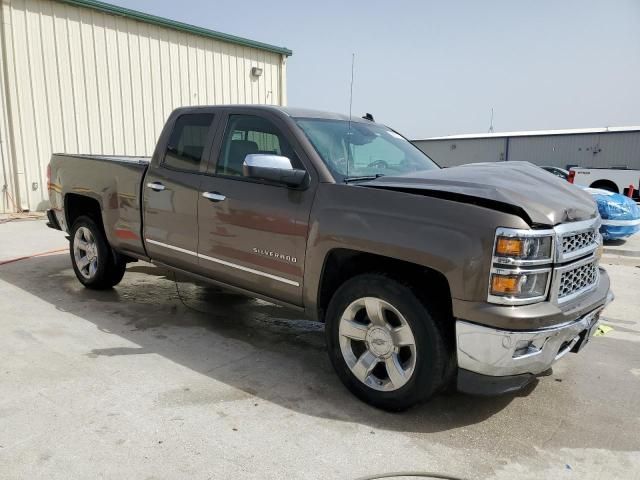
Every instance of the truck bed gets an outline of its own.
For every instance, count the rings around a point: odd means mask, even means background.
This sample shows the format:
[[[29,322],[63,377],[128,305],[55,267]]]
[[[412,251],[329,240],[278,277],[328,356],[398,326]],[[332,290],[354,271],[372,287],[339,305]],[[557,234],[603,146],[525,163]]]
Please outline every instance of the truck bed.
[[[133,156],[111,155],[96,155],[74,154],[53,154],[67,157],[106,161],[120,163],[135,164],[144,165],[150,163],[150,157],[142,156]]]
[[[111,246],[121,251],[141,255],[145,254],[141,232],[142,225],[141,210],[141,188],[143,179],[151,157],[132,156],[65,154],[53,154],[50,163],[51,173],[49,188],[52,207],[63,230],[69,231],[71,226],[65,217],[63,199],[67,196],[67,203],[75,194],[95,200],[101,211],[105,232]]]

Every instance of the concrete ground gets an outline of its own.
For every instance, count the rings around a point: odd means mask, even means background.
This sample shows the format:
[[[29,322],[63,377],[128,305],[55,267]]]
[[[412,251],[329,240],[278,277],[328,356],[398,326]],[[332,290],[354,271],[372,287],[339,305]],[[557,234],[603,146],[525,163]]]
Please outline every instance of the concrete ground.
[[[143,262],[129,265],[124,281],[112,291],[96,292],[83,289],[74,276],[67,253],[59,253],[0,265],[0,478],[138,478],[142,479],[209,478],[353,478],[396,471],[434,471],[464,478],[529,479],[640,478],[640,334],[638,284],[640,280],[640,258],[603,258],[618,299],[605,310],[604,322],[615,330],[597,338],[579,355],[570,354],[553,368],[553,373],[518,395],[484,399],[449,393],[401,414],[390,414],[368,407],[349,394],[334,375],[325,351],[322,326],[302,319],[297,313],[264,302],[181,281],[174,283],[172,274]],[[0,223],[0,259],[65,247],[64,234],[47,229],[42,221]]]
[[[18,258],[36,253],[47,252],[55,253],[56,250],[68,249],[68,243],[63,233],[46,227],[44,218],[40,214],[35,218],[30,218],[30,216],[16,214],[11,216],[0,214],[0,262]]]
[[[604,245],[604,252],[612,255],[634,257],[640,257],[640,233],[636,233],[636,234],[626,239],[614,240],[606,241]]]

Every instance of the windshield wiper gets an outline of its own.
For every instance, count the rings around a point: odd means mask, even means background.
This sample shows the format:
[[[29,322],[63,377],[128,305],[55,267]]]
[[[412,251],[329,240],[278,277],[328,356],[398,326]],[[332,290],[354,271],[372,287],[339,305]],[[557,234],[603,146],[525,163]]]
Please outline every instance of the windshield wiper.
[[[360,181],[374,180],[380,177],[384,177],[384,174],[378,173],[378,174],[366,176],[349,176],[344,178],[344,183],[348,183]]]

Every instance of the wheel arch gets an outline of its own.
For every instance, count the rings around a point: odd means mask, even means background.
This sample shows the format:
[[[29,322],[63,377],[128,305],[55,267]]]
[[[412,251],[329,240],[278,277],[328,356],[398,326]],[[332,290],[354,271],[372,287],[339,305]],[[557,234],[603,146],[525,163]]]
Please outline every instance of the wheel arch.
[[[432,308],[436,307],[450,319],[452,315],[451,290],[447,279],[444,274],[434,269],[421,265],[381,255],[349,249],[335,248],[326,253],[322,270],[317,296],[317,319],[324,322],[327,308],[332,296],[343,283],[354,276],[367,273],[378,273],[387,275],[401,282],[409,285],[421,301],[430,303]]]
[[[67,230],[70,232],[74,222],[81,216],[86,215],[93,219],[100,227],[104,229],[101,206],[99,201],[92,197],[80,194],[72,193],[67,193],[64,198],[64,205],[65,219],[67,223]]]
[[[610,191],[616,193],[620,193],[617,184],[611,180],[605,179],[601,179],[595,181],[591,183],[590,188],[598,188]]]

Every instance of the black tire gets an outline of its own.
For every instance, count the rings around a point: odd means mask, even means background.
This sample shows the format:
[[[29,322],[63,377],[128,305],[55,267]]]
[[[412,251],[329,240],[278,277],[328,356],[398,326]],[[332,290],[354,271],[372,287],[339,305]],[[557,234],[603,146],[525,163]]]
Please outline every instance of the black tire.
[[[326,317],[326,331],[328,350],[331,361],[340,379],[353,394],[370,405],[389,411],[402,411],[415,404],[426,400],[445,385],[447,372],[450,368],[451,355],[433,316],[439,310],[430,308],[412,291],[411,287],[382,274],[363,274],[349,279],[336,291],[329,304]],[[415,341],[415,356],[413,372],[406,383],[398,389],[390,391],[382,391],[372,388],[356,377],[349,367],[343,355],[340,343],[340,322],[344,312],[353,302],[366,297],[374,297],[388,303],[398,311],[410,327]]]
[[[93,219],[87,216],[80,216],[75,221],[71,229],[70,236],[70,254],[73,268],[77,278],[86,288],[98,290],[110,289],[121,281],[125,272],[126,266],[126,262],[118,255],[113,252],[109,245],[103,230]],[[89,231],[94,245],[96,256],[95,268],[83,274],[84,267],[77,263],[82,260],[82,256],[78,261],[76,253],[76,244],[83,240],[77,238],[79,229],[85,229]]]
[[[601,180],[594,182],[591,186],[590,184],[590,188],[595,188],[605,190],[614,193],[619,193],[617,186],[614,182],[607,180]]]

